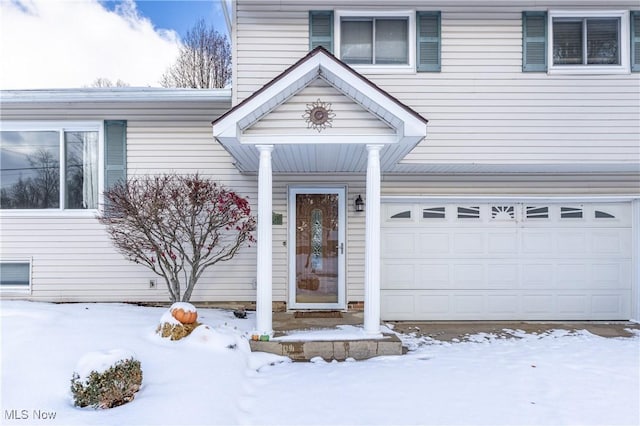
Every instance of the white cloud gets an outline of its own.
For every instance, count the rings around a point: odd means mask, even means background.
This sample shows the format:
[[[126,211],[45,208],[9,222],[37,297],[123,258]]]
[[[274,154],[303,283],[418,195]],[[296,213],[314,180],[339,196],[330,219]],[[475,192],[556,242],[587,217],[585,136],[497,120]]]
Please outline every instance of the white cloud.
[[[179,46],[179,37],[174,31],[156,30],[147,18],[140,17],[132,0],[126,0],[116,8],[115,12],[106,10],[95,0],[1,0],[0,8],[0,89],[61,88],[71,88],[89,85],[98,77],[105,77],[115,82],[119,79],[133,86],[158,86],[161,76],[177,57]]]

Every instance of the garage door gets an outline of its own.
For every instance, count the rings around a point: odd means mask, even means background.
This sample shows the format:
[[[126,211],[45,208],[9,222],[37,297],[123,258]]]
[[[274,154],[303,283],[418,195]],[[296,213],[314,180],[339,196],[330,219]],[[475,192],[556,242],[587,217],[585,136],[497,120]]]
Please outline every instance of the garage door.
[[[470,203],[461,204],[382,204],[382,268],[381,295],[383,320],[625,320],[630,318],[631,304],[631,203],[576,204],[512,203]]]

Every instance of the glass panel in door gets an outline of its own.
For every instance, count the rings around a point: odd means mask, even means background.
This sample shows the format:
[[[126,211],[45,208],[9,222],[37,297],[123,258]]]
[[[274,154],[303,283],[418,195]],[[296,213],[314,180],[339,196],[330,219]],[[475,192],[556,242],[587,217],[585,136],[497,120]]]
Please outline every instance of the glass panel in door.
[[[339,254],[344,248],[340,246],[339,205],[339,193],[295,193],[295,305],[305,304],[334,305],[340,303]]]

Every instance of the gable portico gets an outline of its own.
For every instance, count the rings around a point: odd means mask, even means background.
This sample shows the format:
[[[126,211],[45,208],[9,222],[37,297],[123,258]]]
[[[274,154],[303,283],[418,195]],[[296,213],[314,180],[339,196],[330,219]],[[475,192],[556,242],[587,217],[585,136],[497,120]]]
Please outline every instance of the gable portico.
[[[262,88],[213,123],[213,135],[234,158],[235,166],[243,173],[258,173],[257,290],[257,332],[268,334],[272,332],[271,310],[272,302],[272,184],[273,174],[313,173],[319,175],[341,173],[366,173],[365,248],[364,298],[365,304],[365,332],[372,334],[379,333],[380,309],[380,184],[382,173],[392,170],[416,144],[426,136],[426,120],[321,48],[317,48]],[[317,116],[320,126],[309,116],[313,108],[315,95],[329,116]],[[335,102],[323,102],[323,98],[329,98]]]

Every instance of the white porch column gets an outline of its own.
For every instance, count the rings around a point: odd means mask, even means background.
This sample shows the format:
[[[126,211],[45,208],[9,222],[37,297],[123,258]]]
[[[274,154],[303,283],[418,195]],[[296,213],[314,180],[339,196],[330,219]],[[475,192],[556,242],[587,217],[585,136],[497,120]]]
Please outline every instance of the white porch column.
[[[380,334],[380,206],[380,191],[381,183],[380,160],[380,151],[384,145],[367,145],[368,154],[366,182],[366,203],[365,252],[364,295],[364,329],[367,334]]]
[[[638,322],[640,322],[640,198],[636,198],[632,203],[632,266],[632,291],[631,314],[631,320]]]
[[[258,208],[257,231],[257,284],[256,307],[256,331],[260,334],[272,334],[272,175],[271,154],[274,145],[257,145],[260,155],[258,179]]]

